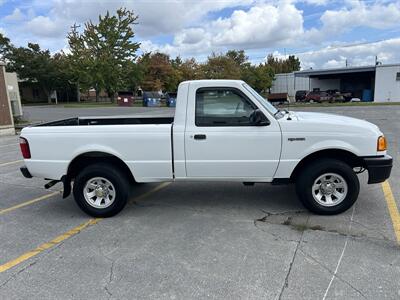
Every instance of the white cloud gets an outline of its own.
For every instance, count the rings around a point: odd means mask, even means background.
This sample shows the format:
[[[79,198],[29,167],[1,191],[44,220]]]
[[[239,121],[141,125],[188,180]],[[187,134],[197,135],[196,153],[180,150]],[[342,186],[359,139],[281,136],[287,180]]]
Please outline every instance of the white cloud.
[[[108,10],[112,12],[121,7],[125,7],[133,10],[139,17],[139,24],[137,27],[137,31],[140,36],[145,37],[163,34],[174,33],[188,26],[198,24],[209,12],[216,12],[226,8],[254,4],[257,0],[234,0],[212,1],[208,0],[204,1],[183,0],[169,1],[148,1],[144,0],[130,1],[93,1],[71,0],[53,0],[50,12],[52,18],[65,20],[71,25],[75,22],[84,22],[90,19],[96,22],[99,14],[103,14]]]
[[[208,54],[212,51],[224,51],[229,48],[254,49],[275,47],[289,44],[303,34],[303,20],[301,12],[292,4],[286,2],[277,6],[270,4],[261,4],[254,6],[248,10],[235,10],[230,17],[222,18],[210,22],[202,27],[196,27],[182,30],[176,33],[172,44],[157,45],[147,41],[142,44],[142,49],[147,50],[152,49],[153,51],[156,49],[175,55],[179,54],[186,55]]]
[[[328,4],[329,2],[329,0],[301,0],[298,2],[304,2],[311,5],[323,6]]]
[[[339,39],[343,33],[356,31],[358,27],[372,28],[385,31],[398,28],[400,17],[400,1],[374,0],[363,1],[353,0],[218,0],[157,0],[113,1],[53,0],[47,1],[33,0],[31,7],[16,8],[11,15],[4,17],[0,25],[5,29],[16,45],[22,45],[29,41],[37,42],[44,48],[49,48],[54,51],[65,48],[67,32],[74,23],[82,24],[90,19],[96,22],[99,14],[104,15],[108,9],[111,13],[122,6],[132,9],[139,17],[139,24],[135,28],[137,39],[142,41],[141,50],[146,51],[160,50],[171,55],[194,56],[199,59],[203,59],[213,51],[220,52],[230,49],[243,49],[250,53],[256,53],[259,61],[268,52],[285,47],[295,52],[323,45]],[[305,67],[331,67],[344,65],[346,59],[352,64],[373,63],[376,53],[385,63],[400,59],[395,46],[399,46],[396,38],[375,44],[346,47],[326,47],[318,51],[311,51],[299,54]],[[330,9],[322,13],[314,28],[305,30],[303,13],[298,7],[300,2],[304,4],[318,6],[318,12],[313,14],[313,18],[318,18],[324,5],[329,5]],[[167,36],[172,42],[159,44],[154,41]],[[215,18],[222,12],[224,17]],[[257,61],[253,54],[252,61]]]
[[[213,43],[217,45],[236,46],[246,45],[250,48],[257,47],[266,47],[281,44],[287,42],[303,33],[303,20],[302,13],[292,4],[285,4],[277,6],[267,4],[252,7],[249,11],[237,10],[229,18],[216,20],[211,26],[217,29],[216,35],[213,39]]]
[[[310,41],[320,41],[327,38],[327,36],[338,36],[343,33],[358,27],[365,27],[377,29],[388,29],[398,27],[400,18],[400,2],[392,3],[378,2],[370,4],[361,1],[355,0],[353,1],[348,1],[350,7],[346,7],[336,10],[328,10],[324,12],[320,19],[322,23],[322,28],[320,29],[313,28],[306,33],[306,39]]]
[[[37,36],[42,37],[54,37],[58,38],[61,36],[65,35],[65,24],[55,21],[53,21],[50,17],[44,16],[38,16],[33,18],[33,19],[26,23],[26,30],[30,30],[29,31]]]
[[[394,38],[372,43],[362,43],[351,45],[335,46],[331,46],[318,50],[295,54],[300,58],[302,65],[302,69],[317,68],[328,68],[345,67],[347,61],[350,66],[357,66],[374,65],[376,56],[378,57],[378,61],[382,63],[398,63],[400,60],[400,52],[397,50],[400,49],[400,38]]]
[[[15,8],[12,14],[8,15],[3,18],[4,21],[9,22],[15,22],[20,21],[25,17],[19,8]]]

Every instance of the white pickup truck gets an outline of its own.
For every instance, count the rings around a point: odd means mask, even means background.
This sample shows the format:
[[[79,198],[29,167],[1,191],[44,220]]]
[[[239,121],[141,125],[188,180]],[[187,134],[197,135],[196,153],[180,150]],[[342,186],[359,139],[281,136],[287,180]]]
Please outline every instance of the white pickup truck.
[[[386,154],[386,139],[377,126],[366,121],[337,115],[317,113],[284,111],[278,110],[243,81],[231,80],[200,80],[182,82],[179,86],[174,118],[166,117],[149,118],[143,117],[84,117],[62,120],[25,128],[21,132],[20,144],[25,164],[20,170],[26,178],[39,177],[51,180],[46,186],[51,186],[60,181],[64,184],[64,198],[70,194],[72,182],[74,198],[81,209],[90,215],[98,217],[110,217],[121,211],[129,197],[130,185],[137,183],[176,181],[236,181],[251,185],[255,183],[295,183],[298,196],[305,207],[317,214],[335,214],[343,212],[353,205],[359,195],[359,182],[357,173],[368,169],[368,183],[382,182],[390,176],[392,165],[392,158]]]

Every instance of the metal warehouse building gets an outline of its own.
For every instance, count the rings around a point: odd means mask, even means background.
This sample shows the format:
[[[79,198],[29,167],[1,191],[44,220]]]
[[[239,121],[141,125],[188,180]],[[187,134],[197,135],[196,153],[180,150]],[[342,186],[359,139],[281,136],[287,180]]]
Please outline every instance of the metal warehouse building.
[[[341,92],[352,92],[355,98],[358,98],[364,101],[387,102],[396,102],[400,101],[400,64],[383,65],[359,67],[350,67],[334,69],[311,70],[306,70],[285,74],[276,74],[271,93],[288,93],[289,98],[293,101],[296,91],[303,90],[311,91],[316,90],[324,91],[331,90],[337,90]]]

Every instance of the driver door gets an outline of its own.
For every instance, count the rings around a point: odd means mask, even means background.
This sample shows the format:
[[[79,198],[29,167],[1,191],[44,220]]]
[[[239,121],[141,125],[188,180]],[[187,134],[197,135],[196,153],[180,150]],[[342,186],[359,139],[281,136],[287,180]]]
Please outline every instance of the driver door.
[[[281,133],[278,125],[275,120],[267,126],[254,126],[250,120],[250,116],[257,107],[241,90],[233,87],[205,87],[207,88],[190,89],[192,94],[188,96],[195,99],[188,109],[185,136],[186,172],[188,178],[233,179],[259,181],[270,181],[278,167],[281,145]]]

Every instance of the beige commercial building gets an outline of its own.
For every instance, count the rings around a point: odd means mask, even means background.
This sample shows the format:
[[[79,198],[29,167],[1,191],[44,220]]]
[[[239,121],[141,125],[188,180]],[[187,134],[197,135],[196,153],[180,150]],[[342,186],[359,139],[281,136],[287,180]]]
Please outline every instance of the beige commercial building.
[[[13,117],[23,116],[22,109],[17,77],[16,73],[5,73],[5,64],[0,61],[0,135],[10,135],[15,134],[14,121]]]

